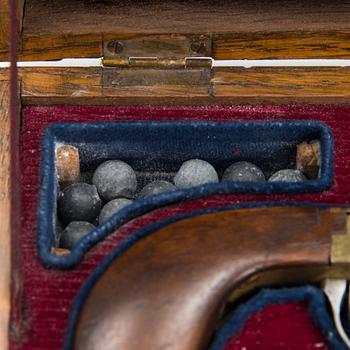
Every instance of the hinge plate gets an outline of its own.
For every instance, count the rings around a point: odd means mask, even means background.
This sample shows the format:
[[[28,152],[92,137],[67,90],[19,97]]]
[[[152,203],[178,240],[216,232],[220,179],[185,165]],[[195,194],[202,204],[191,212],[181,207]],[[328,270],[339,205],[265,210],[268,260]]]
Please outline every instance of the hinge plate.
[[[111,67],[148,67],[171,68],[207,67],[211,66],[211,35],[193,35],[189,36],[183,35],[152,35],[120,40],[113,40],[105,41],[103,47],[103,65]]]
[[[195,87],[210,87],[211,69],[196,68],[190,69],[161,69],[139,68],[135,69],[107,67],[102,70],[102,82],[104,88],[123,89],[132,87],[137,88],[142,88],[144,91],[152,87],[166,87],[176,91],[176,87],[186,88],[191,89]]]

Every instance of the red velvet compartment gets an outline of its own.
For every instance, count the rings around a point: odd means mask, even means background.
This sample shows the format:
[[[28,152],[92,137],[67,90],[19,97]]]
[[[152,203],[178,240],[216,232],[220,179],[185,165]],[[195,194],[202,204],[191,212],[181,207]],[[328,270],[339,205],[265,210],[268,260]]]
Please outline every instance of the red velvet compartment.
[[[341,204],[350,203],[350,131],[350,107],[313,106],[309,107],[287,106],[277,107],[243,107],[221,108],[175,107],[25,107],[23,111],[22,142],[22,195],[23,217],[20,241],[23,270],[23,288],[21,297],[13,311],[13,335],[11,345],[11,349],[61,349],[69,310],[74,297],[85,279],[111,250],[125,237],[136,230],[164,218],[186,212],[210,207],[230,205],[248,201],[301,201],[318,203]],[[184,202],[157,210],[134,220],[125,225],[89,252],[82,263],[74,269],[69,271],[45,270],[36,255],[36,222],[39,182],[40,138],[45,128],[50,124],[61,121],[82,122],[101,120],[105,121],[158,120],[207,120],[216,121],[239,120],[282,120],[284,119],[301,119],[318,120],[325,123],[333,129],[335,143],[335,184],[330,190],[319,194],[285,195],[255,195],[251,194],[217,195],[202,199]],[[290,314],[287,320],[277,319],[264,328],[264,320],[253,325],[254,331],[266,334],[262,339],[268,343],[259,345],[253,345],[254,339],[247,330],[250,324],[243,330],[239,349],[290,349],[280,344],[277,338],[268,334],[285,329],[299,349],[313,349],[315,342],[322,343],[322,337],[306,315],[307,310],[299,307],[297,313],[303,314],[301,324],[297,322],[297,327],[293,328],[293,322],[287,322],[296,315],[293,305],[288,304],[276,307],[280,313]],[[272,315],[270,310],[262,315]]]
[[[225,350],[250,350],[254,349],[279,350],[283,349],[287,350],[299,350],[303,349],[312,350],[325,350],[327,347],[318,330],[314,325],[307,308],[307,304],[300,302],[296,302],[280,305],[271,305],[250,317],[247,321],[244,328],[239,335],[230,339],[225,346]]]

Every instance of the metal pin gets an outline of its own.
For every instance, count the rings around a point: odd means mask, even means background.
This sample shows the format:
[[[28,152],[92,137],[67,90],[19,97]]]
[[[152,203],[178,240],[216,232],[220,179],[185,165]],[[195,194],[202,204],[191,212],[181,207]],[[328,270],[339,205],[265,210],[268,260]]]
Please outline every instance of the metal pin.
[[[62,188],[67,185],[71,183],[78,182],[80,178],[80,161],[79,152],[77,148],[73,146],[61,144],[56,144],[56,162],[57,176],[60,184]]]

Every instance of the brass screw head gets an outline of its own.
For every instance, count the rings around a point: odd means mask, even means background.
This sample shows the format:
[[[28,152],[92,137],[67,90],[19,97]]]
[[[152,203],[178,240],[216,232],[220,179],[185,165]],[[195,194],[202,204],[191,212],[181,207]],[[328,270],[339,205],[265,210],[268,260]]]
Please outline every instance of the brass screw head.
[[[123,50],[124,48],[122,43],[116,40],[112,40],[107,43],[107,48],[111,53],[116,54],[120,54]]]
[[[206,52],[206,46],[204,42],[200,41],[193,41],[191,45],[191,50],[196,53],[199,54],[205,54]]]

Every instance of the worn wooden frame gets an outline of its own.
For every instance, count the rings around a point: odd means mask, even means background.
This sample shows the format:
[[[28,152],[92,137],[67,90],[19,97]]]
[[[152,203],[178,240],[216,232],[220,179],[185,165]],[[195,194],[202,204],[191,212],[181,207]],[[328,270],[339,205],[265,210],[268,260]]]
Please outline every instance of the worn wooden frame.
[[[220,104],[226,105],[246,103],[250,104],[267,103],[272,104],[283,103],[328,103],[345,104],[350,102],[350,67],[311,67],[303,68],[299,67],[259,68],[219,68],[209,71],[207,80],[200,84],[181,79],[180,73],[178,79],[174,79],[174,74],[169,75],[172,79],[168,81],[161,70],[149,68],[143,69],[88,67],[83,68],[53,67],[46,68],[34,67],[20,69],[21,93],[21,104],[91,104],[119,105],[132,104],[136,105],[145,104],[215,105]],[[109,84],[110,80],[104,80],[106,74],[116,75],[116,80],[126,76],[122,84]],[[0,69],[0,80],[5,80],[8,73],[6,69]],[[144,79],[139,81],[133,77],[144,74]],[[188,74],[193,74],[189,68]],[[161,74],[163,79],[157,78]],[[134,92],[130,98],[130,91]]]
[[[177,8],[174,2],[169,2],[174,9],[163,8],[156,16],[149,16],[156,10],[151,7],[148,14],[138,10],[131,1],[118,1],[118,8],[113,7],[113,2],[103,2],[102,6],[94,2],[100,12],[96,19],[89,16],[89,11],[81,7],[84,2],[67,0],[50,1],[44,0],[18,0],[18,38],[19,60],[49,60],[66,58],[103,57],[105,43],[110,40],[122,40],[160,34],[164,35],[181,34],[205,34],[211,38],[210,56],[216,59],[261,59],[350,58],[350,5],[345,1],[310,0],[301,9],[291,6],[288,0],[261,3],[260,13],[251,9],[255,2],[249,0],[233,2],[236,10],[221,7],[213,12],[206,1],[185,1],[186,10]],[[20,68],[20,104],[25,105],[81,104],[122,105],[205,105],[315,103],[349,104],[350,100],[350,67],[267,68],[219,68],[215,69],[201,68],[205,74],[200,74],[200,69],[175,69],[166,72],[159,68],[113,68],[101,67],[79,68],[35,68]],[[11,229],[10,225],[11,203],[10,170],[11,157],[10,152],[9,82],[7,69],[0,69],[0,206],[1,238],[0,255],[2,276],[0,286],[0,349],[8,349],[9,333],[11,266]],[[0,0],[0,61],[8,60],[9,14],[8,0]],[[192,75],[193,79],[186,78],[186,74]],[[80,19],[71,19],[78,14]],[[74,28],[69,27],[74,22]],[[12,283],[16,277],[12,276]]]
[[[156,1],[150,1],[145,5],[124,0],[118,2],[106,1],[102,3],[61,0],[55,1],[33,0],[17,0],[18,35],[20,60],[40,60],[89,57],[102,57],[103,42],[111,39],[118,40],[158,34],[206,34],[211,36],[213,49],[212,56],[216,59],[264,59],[301,58],[350,58],[350,6],[345,0],[335,0],[331,2],[324,0],[311,0],[299,6],[288,0],[256,3],[252,0],[238,0],[231,2],[221,2],[220,5],[203,0],[197,1],[190,0],[185,2],[165,1],[160,4]],[[8,0],[0,0],[0,60],[6,60],[8,53],[8,21],[9,15]]]
[[[305,32],[291,31],[287,32],[282,31],[276,32],[236,33],[212,34],[212,57],[219,60],[228,59],[286,59],[323,58],[327,59],[338,58],[350,58],[350,31],[315,31]],[[103,56],[103,42],[110,40],[120,40],[137,37],[137,35],[119,34],[93,34],[88,33],[76,35],[54,35],[50,34],[42,35],[26,35],[22,38],[19,49],[19,60],[23,61],[42,60],[56,60],[64,58],[94,58]],[[0,60],[7,61],[7,50],[0,45]]]

